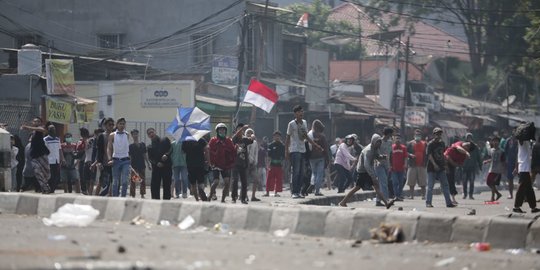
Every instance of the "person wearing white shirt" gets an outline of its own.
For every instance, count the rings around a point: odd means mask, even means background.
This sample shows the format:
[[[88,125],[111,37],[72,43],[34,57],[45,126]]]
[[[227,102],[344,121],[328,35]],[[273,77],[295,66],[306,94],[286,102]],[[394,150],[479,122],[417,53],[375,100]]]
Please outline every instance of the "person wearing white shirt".
[[[60,139],[57,135],[55,126],[51,124],[47,127],[48,129],[48,135],[45,137],[43,139],[50,153],[49,153],[48,157],[50,169],[50,178],[48,182],[50,189],[50,193],[54,193],[58,184],[60,181],[60,167],[64,162],[63,152],[62,152]]]
[[[534,191],[532,186],[531,173],[531,158],[532,150],[530,141],[522,141],[520,140],[518,144],[518,151],[517,162],[514,174],[518,173],[519,181],[519,185],[516,193],[514,205],[513,212],[520,213],[525,213],[521,208],[522,204],[526,199],[531,209],[531,212],[534,213],[540,212],[540,209],[536,208],[536,199]]]

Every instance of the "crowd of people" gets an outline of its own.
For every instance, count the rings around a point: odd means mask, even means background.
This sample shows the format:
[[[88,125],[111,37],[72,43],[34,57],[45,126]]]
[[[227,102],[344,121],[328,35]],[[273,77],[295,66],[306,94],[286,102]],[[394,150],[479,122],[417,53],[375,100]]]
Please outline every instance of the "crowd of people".
[[[389,208],[397,202],[420,196],[428,208],[433,206],[432,202],[434,183],[439,180],[446,207],[457,207],[458,184],[462,185],[462,199],[474,199],[475,182],[484,165],[489,166],[484,181],[491,191],[491,201],[498,201],[502,196],[498,189],[502,182],[507,184],[510,199],[514,199],[514,178],[518,176],[519,184],[515,197],[514,212],[524,212],[521,208],[524,201],[528,202],[532,212],[539,212],[532,183],[540,169],[540,144],[514,135],[500,137],[496,135],[490,137],[487,143],[475,142],[471,133],[446,145],[443,139],[443,129],[435,127],[429,137],[420,130],[415,130],[413,140],[407,141],[391,127],[384,128],[380,134],[373,134],[369,143],[364,147],[354,133],[337,139],[330,146],[324,132],[325,126],[320,120],[314,120],[309,130],[302,106],[295,106],[293,110],[295,118],[289,122],[284,141],[281,132],[275,131],[270,142],[266,137],[256,137],[254,129],[240,123],[232,130],[224,123],[216,124],[213,138],[208,135],[198,140],[192,137],[172,141],[165,136],[160,137],[154,128],[147,129],[146,134],[152,143],[148,145],[140,141],[139,130],[126,131],[126,119],[104,118],[92,135],[87,128],[80,128],[80,140],[75,141],[69,132],[58,138],[55,126],[50,123],[43,125],[41,118],[34,118],[31,125],[24,125],[20,128],[31,133],[26,147],[17,135],[12,135],[12,191],[34,190],[45,194],[54,193],[61,182],[65,193],[75,192],[87,195],[124,197],[136,197],[137,188],[142,199],[146,194],[146,170],[151,171],[150,190],[152,199],[189,198],[205,201],[218,200],[217,190],[221,182],[222,190],[220,201],[225,203],[230,195],[232,202],[246,204],[250,201],[260,201],[256,194],[279,197],[285,183],[290,183],[290,191],[292,199],[301,199],[310,195],[323,196],[324,189],[337,189],[338,194],[347,192],[339,205],[344,207],[357,190],[375,190],[376,196],[375,205]],[[410,191],[403,191],[407,184]],[[253,187],[248,195],[249,184]],[[204,192],[209,186],[209,193]]]

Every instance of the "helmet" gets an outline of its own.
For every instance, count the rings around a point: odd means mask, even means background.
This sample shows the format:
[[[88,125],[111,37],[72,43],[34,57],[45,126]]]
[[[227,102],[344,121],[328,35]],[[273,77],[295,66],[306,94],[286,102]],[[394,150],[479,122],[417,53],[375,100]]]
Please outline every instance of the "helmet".
[[[227,128],[226,124],[222,123],[218,123],[215,128],[215,132],[216,131],[220,128],[224,128],[227,129]]]
[[[355,134],[350,134],[346,136],[345,139],[356,139],[355,136]]]

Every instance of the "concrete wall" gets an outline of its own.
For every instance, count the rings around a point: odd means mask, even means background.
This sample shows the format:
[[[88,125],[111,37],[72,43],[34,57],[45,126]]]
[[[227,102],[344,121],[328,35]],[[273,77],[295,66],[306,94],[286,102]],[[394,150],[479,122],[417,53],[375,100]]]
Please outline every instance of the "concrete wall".
[[[12,75],[6,74],[1,76],[0,77],[0,99],[4,101],[11,100],[28,103],[28,105],[41,105],[41,96],[46,94],[45,85],[45,80],[43,80],[39,77],[34,75]]]

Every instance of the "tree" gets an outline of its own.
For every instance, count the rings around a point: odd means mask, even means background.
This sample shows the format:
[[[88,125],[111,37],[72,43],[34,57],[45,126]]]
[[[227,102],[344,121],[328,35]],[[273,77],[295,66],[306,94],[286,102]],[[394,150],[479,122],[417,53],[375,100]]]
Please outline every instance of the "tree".
[[[305,35],[307,39],[307,44],[309,47],[327,50],[338,60],[358,60],[360,50],[364,51],[363,48],[359,48],[358,42],[352,42],[341,47],[329,45],[321,41],[322,38],[330,36],[339,36],[345,38],[349,37],[353,39],[360,35],[360,29],[342,21],[339,22],[329,21],[329,17],[331,13],[332,8],[321,0],[315,0],[310,4],[294,4],[286,7],[294,12],[292,13],[287,13],[281,16],[280,20],[287,22],[284,26],[284,31],[294,34]],[[309,13],[309,24],[308,28],[301,28],[295,27],[296,21],[305,13]]]

